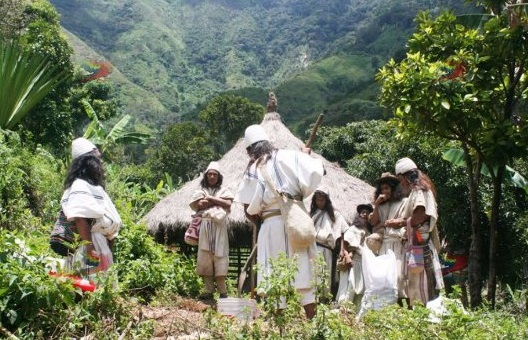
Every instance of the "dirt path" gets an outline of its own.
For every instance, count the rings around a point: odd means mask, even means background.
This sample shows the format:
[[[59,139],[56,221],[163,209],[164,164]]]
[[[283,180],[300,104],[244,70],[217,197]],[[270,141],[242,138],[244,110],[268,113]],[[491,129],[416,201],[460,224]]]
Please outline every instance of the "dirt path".
[[[204,314],[207,309],[215,307],[213,303],[205,303],[191,299],[182,299],[173,307],[156,307],[146,306],[142,308],[142,319],[155,321],[153,339],[161,340],[162,339],[180,340],[203,339],[208,337],[209,333],[206,327]]]

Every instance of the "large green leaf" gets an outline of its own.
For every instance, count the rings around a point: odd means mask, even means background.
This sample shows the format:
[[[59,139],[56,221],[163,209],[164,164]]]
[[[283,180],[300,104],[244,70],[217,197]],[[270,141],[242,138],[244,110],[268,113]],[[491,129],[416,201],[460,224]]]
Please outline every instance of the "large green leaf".
[[[512,168],[507,165],[504,180],[507,185],[524,189],[528,195],[528,181],[518,172]],[[459,149],[448,149],[443,153],[442,158],[448,161],[454,165],[460,167],[465,167],[466,163],[464,159],[464,154],[463,150]],[[489,177],[491,174],[489,169],[487,166],[483,165],[481,170],[481,174]]]
[[[108,133],[99,119],[95,111],[87,100],[83,99],[81,102],[90,121],[90,122],[83,136],[84,137],[91,140],[95,144],[100,146],[103,154],[107,148],[115,143],[124,144],[144,144],[152,137],[149,134],[137,132],[127,132],[125,129],[132,117],[128,114],[123,116],[111,129]]]
[[[0,42],[0,128],[11,129],[17,125],[24,116],[41,100],[59,84],[67,78],[67,73],[58,66],[51,65],[46,58],[34,52],[25,50],[15,42]]]

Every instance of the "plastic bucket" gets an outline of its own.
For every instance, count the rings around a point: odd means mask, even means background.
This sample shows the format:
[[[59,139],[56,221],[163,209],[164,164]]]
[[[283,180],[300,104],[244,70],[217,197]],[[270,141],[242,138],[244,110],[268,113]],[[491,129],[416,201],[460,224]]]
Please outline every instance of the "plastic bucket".
[[[252,320],[258,317],[258,312],[256,300],[250,299],[228,297],[219,299],[217,303],[217,310],[220,314],[234,317],[242,321],[247,321]]]

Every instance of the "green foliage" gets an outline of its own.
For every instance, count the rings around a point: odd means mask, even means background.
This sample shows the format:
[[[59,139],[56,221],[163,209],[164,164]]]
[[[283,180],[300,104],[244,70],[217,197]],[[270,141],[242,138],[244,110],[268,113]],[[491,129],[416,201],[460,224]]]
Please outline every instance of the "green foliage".
[[[276,259],[269,259],[270,273],[264,274],[262,280],[257,287],[257,291],[261,292],[265,297],[262,307],[264,312],[263,318],[270,322],[270,327],[276,327],[282,337],[285,329],[299,313],[301,309],[300,301],[300,297],[292,283],[298,270],[297,257],[288,258],[285,253],[281,253]],[[286,303],[286,308],[280,308],[281,301]]]
[[[125,129],[132,117],[129,115],[125,115],[116,123],[112,127],[109,132],[105,129],[98,116],[90,104],[87,99],[82,99],[81,102],[85,110],[87,115],[90,119],[90,123],[87,127],[83,137],[92,140],[95,144],[100,146],[100,149],[103,154],[109,149],[119,144],[145,144],[151,137],[151,135],[138,132],[130,132]]]
[[[433,313],[422,306],[417,306],[410,310],[395,304],[376,311],[368,311],[359,322],[354,312],[346,308],[331,309],[328,305],[320,304],[322,296],[318,295],[317,316],[308,322],[301,316],[297,292],[290,285],[296,269],[294,258],[289,259],[281,255],[273,263],[273,273],[258,286],[267,293],[266,298],[258,305],[264,313],[262,318],[254,322],[241,324],[231,319],[222,318],[213,313],[206,316],[210,332],[215,338],[232,339],[333,339],[422,339],[427,336],[442,339],[489,339],[524,338],[528,333],[528,318],[525,307],[526,299],[526,290],[504,291],[499,301],[497,312],[484,309],[470,312],[464,310],[459,301],[444,298],[445,313]],[[320,293],[320,285],[325,284],[324,279],[328,274],[324,271],[317,270],[316,290]],[[279,312],[277,304],[281,296],[286,296],[287,308]],[[516,302],[513,310],[510,301]],[[503,301],[502,296],[508,295]]]
[[[124,223],[114,247],[114,253],[120,286],[130,294],[149,301],[158,291],[164,290],[186,296],[198,294],[202,284],[195,271],[195,263],[191,260],[167,250],[155,242],[153,238],[147,235],[147,229],[142,223],[138,222],[161,199],[174,190],[171,181],[165,182],[161,181],[155,188],[151,188],[144,184],[136,183],[130,180],[129,172],[117,166],[107,166],[107,173],[110,180],[107,189],[119,212]]]
[[[66,73],[60,70],[59,66],[51,63],[48,58],[40,54],[40,52],[26,51],[15,42],[7,43],[0,41],[0,101],[2,104],[0,107],[0,128],[13,129],[28,113],[35,106],[62,81],[66,80]]]
[[[116,243],[114,251],[120,283],[128,293],[148,301],[159,291],[163,290],[185,296],[197,296],[202,286],[201,281],[195,270],[196,266],[194,262],[179,255],[166,251],[151,238],[145,235],[147,231],[144,225],[131,225],[123,229]]]
[[[74,123],[68,109],[68,98],[70,94],[70,90],[75,84],[73,78],[73,65],[70,60],[72,51],[61,31],[58,14],[48,0],[24,1],[24,25],[20,27],[19,36],[14,37],[13,40],[18,40],[25,50],[38,54],[45,58],[55,67],[56,73],[62,73],[68,78],[61,83],[33,108],[22,124],[23,129],[30,132],[31,140],[35,143],[54,147],[53,153],[61,155],[62,151],[68,147],[70,133]]]
[[[0,240],[3,246],[0,256],[0,308],[2,312],[0,318],[1,324],[11,330],[19,329],[23,335],[28,329],[34,332],[39,331],[50,335],[55,326],[65,321],[66,313],[64,313],[62,303],[73,305],[75,297],[73,287],[67,284],[61,284],[58,280],[50,279],[48,272],[46,260],[42,255],[31,253],[20,235],[10,233],[5,230],[0,229]],[[45,314],[41,316],[41,310],[46,310]]]
[[[209,133],[204,128],[197,124],[190,122],[186,122],[173,125],[168,130],[156,144],[147,150],[149,167],[158,180],[162,178],[166,172],[174,180],[181,179],[186,181],[192,179],[202,171],[210,161],[214,160],[217,156],[210,146],[211,142]]]
[[[0,240],[3,246],[0,256],[0,307],[2,311],[0,321],[3,327],[21,339],[70,338],[77,338],[87,333],[99,338],[106,338],[110,332],[117,334],[127,331],[133,336],[149,338],[153,330],[148,323],[141,324],[135,320],[132,312],[137,306],[132,299],[125,300],[120,297],[121,291],[114,286],[115,277],[111,274],[98,280],[98,288],[94,293],[84,294],[73,286],[70,279],[63,277],[52,277],[48,272],[57,266],[56,259],[49,257],[34,245],[25,244],[29,233],[17,233],[0,230]]]
[[[408,135],[429,134],[451,141],[457,141],[464,152],[469,192],[476,192],[481,183],[481,168],[486,167],[491,177],[489,217],[489,263],[488,298],[494,304],[496,280],[497,231],[501,214],[502,188],[506,172],[506,165],[516,158],[525,156],[528,146],[525,136],[528,131],[526,124],[520,122],[527,118],[516,111],[527,101],[524,95],[528,88],[526,52],[528,48],[524,27],[513,25],[507,16],[498,13],[492,17],[480,28],[466,27],[458,23],[453,13],[445,12],[434,18],[423,12],[417,17],[418,30],[409,41],[409,50],[405,59],[397,63],[393,59],[381,69],[376,78],[382,85],[381,102],[394,113],[394,122],[398,125],[399,131]],[[471,219],[473,245],[470,283],[473,306],[480,301],[480,288],[479,279],[482,265],[479,260],[482,246],[478,197],[471,195],[471,203],[474,208]]]
[[[116,116],[119,105],[120,106],[118,101],[115,97],[115,90],[111,83],[107,81],[89,81],[82,86],[74,88],[69,99],[71,110],[71,116],[76,123],[74,127],[74,136],[78,136],[82,135],[86,127],[90,122],[89,118],[87,117],[86,110],[82,102],[84,98],[97,114],[99,120],[106,121]]]
[[[467,5],[456,0],[408,1],[403,5],[398,1],[372,0],[347,1],[339,0],[323,3],[314,0],[260,1],[173,1],[147,0],[112,2],[97,0],[73,4],[68,0],[53,0],[61,14],[63,26],[108,58],[127,78],[118,80],[124,90],[119,96],[128,113],[152,127],[175,121],[182,115],[195,117],[198,112],[197,108],[219,93],[246,88],[261,88],[265,93],[275,89],[280,102],[285,95],[291,97],[280,106],[283,116],[296,132],[302,132],[309,123],[296,123],[300,120],[312,121],[325,105],[334,104],[337,111],[341,102],[351,97],[368,100],[355,92],[359,89],[372,87],[375,69],[379,66],[371,62],[371,57],[383,62],[403,46],[414,25],[412,19],[419,10],[435,10],[439,7],[453,8],[460,12],[468,12]],[[311,81],[310,77],[297,79],[298,74],[313,73],[313,67],[328,70],[323,86]],[[368,62],[355,64],[350,72],[341,72],[341,59],[357,60],[356,55],[363,55]],[[366,79],[354,80],[352,75],[365,68]],[[289,88],[298,86],[300,97],[289,95]],[[286,91],[277,91],[286,80],[293,80]],[[264,104],[267,96],[263,96],[264,103],[248,96],[250,100]],[[332,80],[334,67],[339,74]],[[317,102],[318,94],[323,100]]]
[[[258,104],[253,103],[244,98],[230,95],[224,95],[213,98],[199,114],[198,118],[204,125],[205,129],[209,132],[214,149],[217,154],[221,155],[228,151],[243,134],[246,127],[252,124],[256,124],[261,122],[265,112],[265,108]]]
[[[61,172],[62,164],[56,160],[46,150],[39,148],[33,152],[22,144],[18,135],[14,132],[0,131],[0,180],[0,228],[12,229],[33,228],[43,222],[50,223],[57,213],[58,200],[61,194],[62,182]]]

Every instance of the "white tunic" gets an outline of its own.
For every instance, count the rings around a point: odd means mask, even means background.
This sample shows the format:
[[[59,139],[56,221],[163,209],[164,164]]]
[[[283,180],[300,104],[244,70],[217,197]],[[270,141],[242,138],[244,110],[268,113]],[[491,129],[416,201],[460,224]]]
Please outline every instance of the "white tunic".
[[[340,277],[338,290],[336,298],[337,302],[341,304],[347,301],[352,301],[358,307],[365,289],[362,266],[362,261],[361,250],[365,240],[366,232],[352,224],[346,231],[343,236],[345,242],[345,247],[354,252],[352,260],[353,262],[352,268],[344,271],[340,271]]]
[[[228,230],[225,221],[225,214],[223,219],[215,219],[210,217],[206,210],[203,214],[202,222],[200,228],[199,241],[198,245],[199,249],[212,252],[216,257],[224,257],[229,255]],[[211,196],[228,200],[233,200],[233,193],[228,189],[223,187],[217,188],[211,188],[207,187],[200,190],[196,190],[193,194],[190,205],[191,209],[197,211],[197,201],[205,197],[206,193]],[[224,209],[217,206],[208,209]]]
[[[390,249],[394,254],[396,259],[396,263],[398,279],[398,294],[401,299],[407,297],[406,288],[406,282],[404,273],[405,253],[405,227],[397,228],[385,227],[384,230],[383,240],[379,251],[379,255],[383,255],[388,254]],[[382,223],[389,219],[393,219],[402,217],[405,206],[406,199],[395,201],[389,201],[382,204],[378,207],[378,212],[379,222]]]
[[[413,211],[418,207],[422,206],[425,210],[425,214],[430,217],[429,221],[418,227],[418,231],[424,238],[429,236],[432,233],[436,233],[437,211],[437,204],[434,195],[430,189],[426,191],[418,189],[413,189],[407,199],[403,215],[404,219],[412,216]],[[412,305],[414,300],[420,300],[426,305],[430,292],[428,292],[428,281],[433,278],[426,274],[427,270],[425,270],[420,274],[408,274],[408,295]],[[430,236],[428,246],[432,253],[433,273],[436,283],[436,289],[440,290],[444,288],[443,277],[442,278],[441,267],[437,251],[433,243],[432,237]]]
[[[326,211],[318,209],[312,217],[313,218],[316,231],[316,235],[317,249],[322,255],[326,264],[326,269],[328,273],[328,282],[332,287],[332,270],[333,254],[332,250],[335,249],[336,241],[348,227],[346,222],[342,215],[336,210],[334,210],[335,222],[332,222],[329,215]]]
[[[321,160],[313,158],[307,154],[298,151],[288,150],[278,150],[264,165],[274,185],[278,191],[288,193],[293,196],[299,196],[306,197],[313,193],[320,183],[324,170]],[[280,253],[286,253],[290,258],[295,254],[286,234],[284,223],[281,216],[274,216],[264,220],[259,232],[257,246],[257,260],[261,268],[256,276],[259,282],[271,272],[269,260],[277,258]],[[247,213],[253,215],[259,214],[264,211],[278,209],[280,208],[276,192],[266,185],[266,181],[260,169],[253,164],[246,173],[235,197],[235,201],[248,205]],[[316,253],[315,241],[311,246],[303,250],[297,251],[299,269],[294,281],[294,286],[298,289],[310,289],[313,282],[312,261]]]

